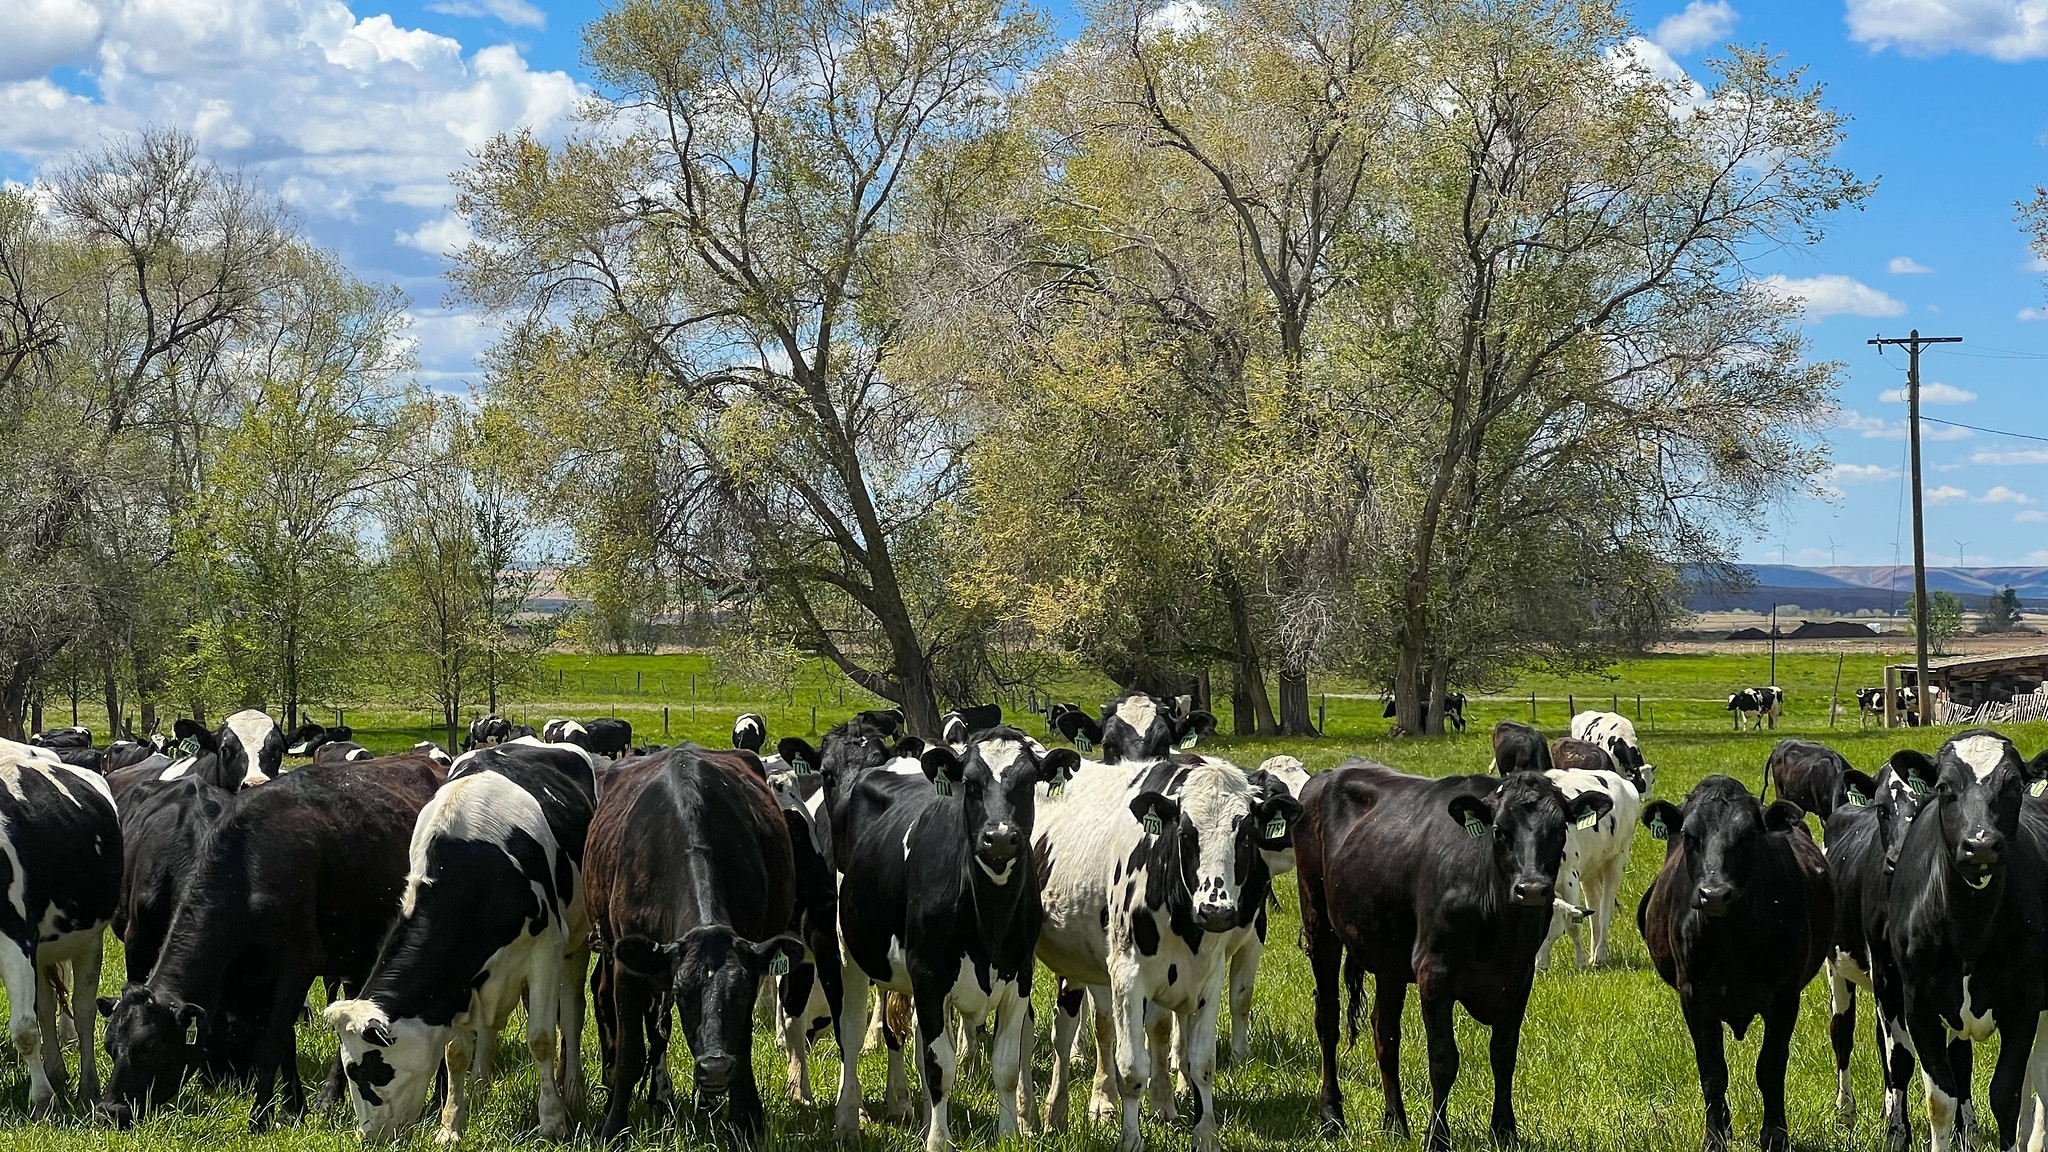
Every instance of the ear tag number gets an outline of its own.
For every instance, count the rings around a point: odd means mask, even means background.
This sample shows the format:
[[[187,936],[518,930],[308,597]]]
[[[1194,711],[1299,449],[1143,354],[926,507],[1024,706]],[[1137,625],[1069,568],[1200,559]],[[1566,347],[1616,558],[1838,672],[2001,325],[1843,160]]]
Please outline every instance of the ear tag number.
[[[1596,811],[1590,810],[1578,818],[1574,824],[1575,828],[1582,830],[1593,828],[1597,825],[1600,819],[1600,814]]]
[[[2028,795],[2035,797],[2039,797],[2048,791],[2048,777],[2031,783],[2028,788]]]
[[[1076,733],[1072,741],[1079,752],[1088,753],[1094,751],[1094,743],[1084,734]]]
[[[769,975],[777,977],[786,976],[790,970],[790,962],[786,953],[778,950],[771,959],[768,969]]]
[[[936,794],[940,796],[950,796],[954,793],[951,780],[941,772],[934,780]]]
[[[1048,792],[1049,797],[1057,798],[1063,795],[1064,789],[1070,778],[1069,770],[1063,765],[1056,770],[1055,779],[1051,782]]]
[[[196,757],[200,750],[200,743],[197,737],[188,737],[179,743],[177,747],[181,757]]]
[[[794,774],[799,777],[807,777],[815,774],[815,768],[809,761],[802,757],[795,757],[790,762]]]
[[[1653,838],[1661,841],[1669,839],[1669,829],[1661,815],[1655,815],[1649,823],[1648,828]]]
[[[1199,741],[1200,736],[1199,732],[1190,731],[1180,742],[1179,747],[1183,749],[1188,749],[1194,747]]]
[[[1855,807],[1863,807],[1868,805],[1869,799],[1856,790],[1848,789],[1846,796],[1848,804]]]
[[[1907,780],[1908,789],[1916,796],[1926,796],[1932,793],[1932,786],[1917,776],[1909,776]]]
[[[1276,814],[1265,827],[1265,838],[1269,840],[1277,839],[1286,834],[1287,826],[1287,821],[1284,814]]]
[[[1142,821],[1145,833],[1150,836],[1158,836],[1162,834],[1162,823],[1157,812],[1149,809],[1145,814]]]
[[[199,1033],[199,1021],[195,1016],[187,1025],[184,1042],[187,1047],[197,1046]]]
[[[1478,838],[1484,835],[1486,831],[1486,825],[1473,814],[1468,812],[1464,818],[1464,828],[1468,838]]]

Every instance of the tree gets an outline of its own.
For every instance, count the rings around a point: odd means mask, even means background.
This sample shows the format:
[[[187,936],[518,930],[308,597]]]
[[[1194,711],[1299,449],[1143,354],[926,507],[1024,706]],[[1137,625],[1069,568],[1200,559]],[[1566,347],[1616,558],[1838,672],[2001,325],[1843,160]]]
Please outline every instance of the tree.
[[[1948,655],[1950,642],[1962,631],[1967,608],[1960,596],[1945,590],[1936,590],[1929,595],[1926,634],[1930,651],[1936,655]],[[1907,605],[1907,618],[1916,628],[1919,617],[1916,598],[1909,597]]]
[[[2008,587],[1998,594],[1986,596],[1983,601],[1979,631],[1988,634],[2010,633],[2017,630],[2023,625],[2023,614],[2019,596],[2014,588]]]
[[[827,658],[863,687],[904,706],[914,732],[937,733],[936,640],[921,630],[942,614],[939,585],[914,579],[917,542],[953,486],[956,466],[940,402],[891,374],[892,338],[902,301],[918,289],[898,278],[911,175],[935,148],[983,132],[1044,34],[1039,17],[998,0],[711,0],[628,0],[586,29],[586,55],[609,99],[594,106],[592,132],[553,150],[524,135],[493,140],[458,178],[459,205],[478,236],[457,273],[461,293],[519,322],[493,386],[520,385],[574,420],[553,424],[568,486],[603,501],[595,516],[650,540],[663,573],[752,601],[767,629]]]

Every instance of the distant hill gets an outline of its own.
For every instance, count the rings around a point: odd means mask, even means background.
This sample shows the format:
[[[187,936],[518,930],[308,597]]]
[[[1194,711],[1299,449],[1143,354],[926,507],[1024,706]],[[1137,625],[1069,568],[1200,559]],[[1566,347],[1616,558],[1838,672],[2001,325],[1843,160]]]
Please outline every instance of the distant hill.
[[[1698,611],[1744,610],[1766,612],[1775,604],[1838,612],[1903,610],[1911,594],[1914,573],[1910,565],[1806,567],[1760,564],[1739,566],[1754,575],[1755,586],[1737,590],[1699,585],[1689,599],[1689,607]],[[1932,567],[1926,572],[1929,589],[1956,592],[1974,610],[1985,596],[1994,595],[2010,585],[2028,608],[2048,608],[2048,567],[1988,567],[1984,568]]]

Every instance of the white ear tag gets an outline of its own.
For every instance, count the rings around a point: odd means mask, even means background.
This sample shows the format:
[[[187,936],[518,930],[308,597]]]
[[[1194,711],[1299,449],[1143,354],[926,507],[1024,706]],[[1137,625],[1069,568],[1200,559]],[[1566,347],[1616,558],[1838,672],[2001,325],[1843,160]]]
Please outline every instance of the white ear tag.
[[[2028,795],[2035,797],[2039,797],[2048,791],[2048,777],[2031,783],[2028,788]]]
[[[1596,811],[1590,810],[1575,821],[1574,827],[1581,830],[1592,828],[1599,822],[1600,814]]]

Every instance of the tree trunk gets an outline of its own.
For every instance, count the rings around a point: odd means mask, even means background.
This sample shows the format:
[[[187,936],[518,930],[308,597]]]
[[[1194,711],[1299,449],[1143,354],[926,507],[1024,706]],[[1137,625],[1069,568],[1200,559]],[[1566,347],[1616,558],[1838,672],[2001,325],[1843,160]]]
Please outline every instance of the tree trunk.
[[[29,687],[32,677],[27,661],[18,661],[5,682],[0,684],[0,737],[18,741],[25,740],[28,734],[24,729],[23,724],[28,704]]]
[[[1267,692],[1259,650],[1248,603],[1235,576],[1225,569],[1220,582],[1232,627],[1235,652],[1232,683],[1233,733],[1239,736],[1271,736],[1279,733]]]
[[[39,688],[31,693],[29,728],[30,733],[38,733],[44,730],[44,721],[45,699],[44,694]]]
[[[493,715],[497,714],[499,687],[496,665],[496,636],[486,652],[486,671],[488,706],[488,713]]]
[[[1428,688],[1426,704],[1426,732],[1431,735],[1443,735],[1445,731],[1445,703],[1448,693],[1448,679],[1450,663],[1449,657],[1439,652],[1431,663],[1427,682]]]
[[[895,682],[898,689],[897,703],[902,708],[909,733],[930,740],[936,740],[940,735],[940,711],[928,660],[923,652],[912,647],[907,651],[899,644],[895,654]]]
[[[122,722],[123,716],[114,661],[110,657],[102,663],[103,692],[108,719],[109,733],[132,738],[133,733],[127,732]]]
[[[1205,663],[1200,669],[1197,675],[1194,696],[1194,708],[1201,711],[1213,711],[1212,668]]]
[[[1279,674],[1280,734],[1284,736],[1320,736],[1312,722],[1309,703],[1308,677],[1305,670],[1295,671],[1284,667]]]
[[[1422,608],[1411,599],[1397,647],[1395,678],[1395,726],[1403,732],[1414,734],[1424,732],[1424,703],[1421,697],[1421,687],[1425,630]]]

